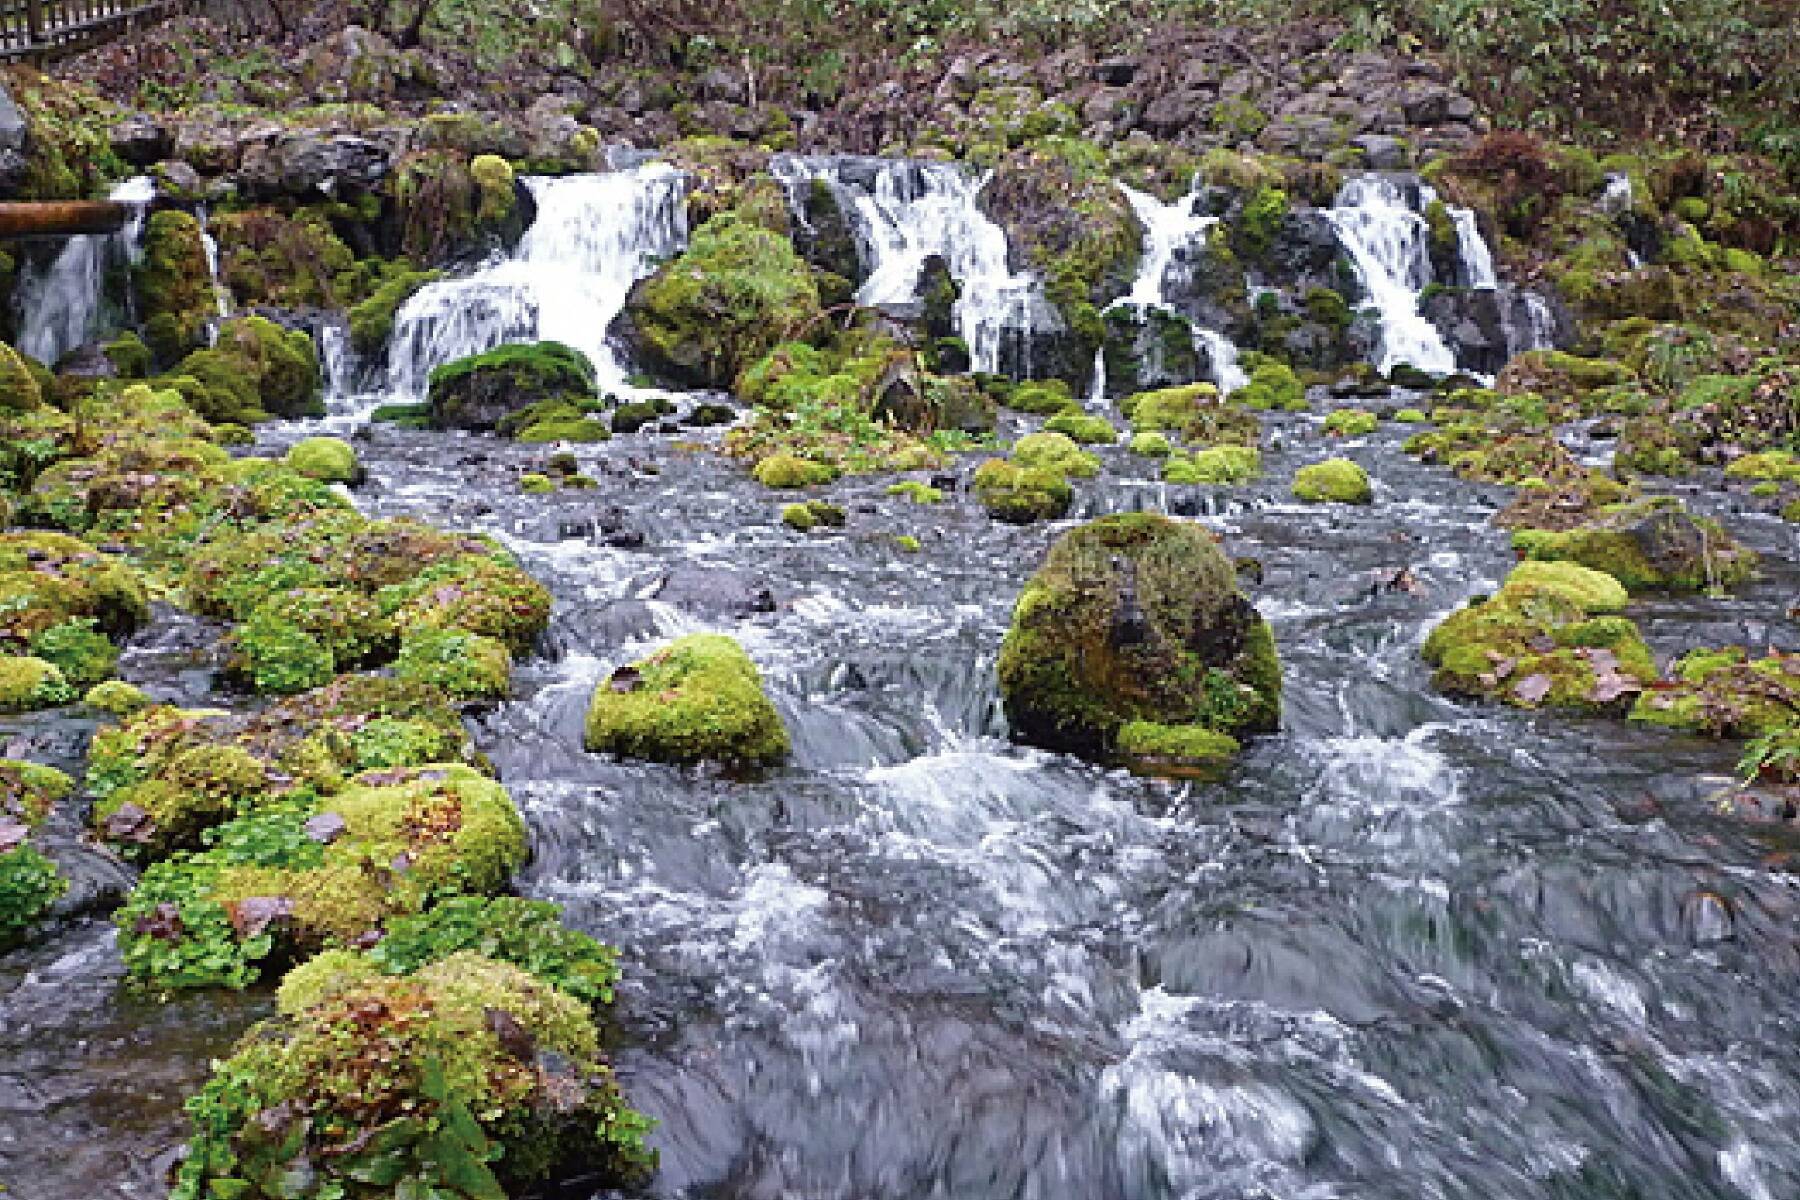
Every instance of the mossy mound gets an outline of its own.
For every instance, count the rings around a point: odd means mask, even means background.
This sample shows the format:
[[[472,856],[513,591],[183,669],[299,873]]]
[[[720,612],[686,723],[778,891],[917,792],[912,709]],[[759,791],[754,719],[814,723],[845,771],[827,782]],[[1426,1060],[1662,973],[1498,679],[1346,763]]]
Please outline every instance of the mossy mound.
[[[1364,469],[1353,461],[1337,458],[1302,467],[1296,472],[1291,491],[1297,499],[1310,503],[1370,504],[1373,499],[1372,485]]]
[[[52,905],[67,890],[67,883],[50,860],[33,846],[13,837],[4,824],[0,822],[0,951],[9,950],[25,941],[30,932],[48,913]]]
[[[303,439],[290,448],[284,460],[289,467],[305,477],[329,483],[356,483],[362,478],[362,470],[354,449],[340,438],[320,436]]]
[[[1716,737],[1755,738],[1781,734],[1800,726],[1800,655],[1775,653],[1753,660],[1742,647],[1694,650],[1675,663],[1670,678],[1639,696],[1629,715],[1632,720]]]
[[[1581,524],[1565,530],[1518,529],[1513,536],[1514,548],[1529,559],[1575,562],[1613,576],[1633,593],[1652,591],[1691,591],[1730,587],[1752,576],[1758,556],[1732,539],[1716,521],[1690,513],[1677,499],[1660,497],[1605,507]]]
[[[0,657],[0,713],[32,711],[72,703],[79,694],[54,664],[33,656]]]
[[[997,520],[1012,524],[1028,524],[1036,521],[1059,519],[1067,514],[1073,502],[1073,490],[1064,475],[1052,470],[1025,467],[1003,459],[991,459],[982,463],[973,476],[974,492],[979,502]]]
[[[1281,679],[1273,638],[1265,621],[1238,589],[1232,564],[1205,530],[1196,525],[1142,513],[1101,518],[1062,535],[1021,593],[998,660],[1001,694],[1016,737],[1036,745],[1102,759],[1118,751],[1120,731],[1133,721],[1168,727],[1194,727],[1230,736],[1272,730],[1279,719]]]
[[[780,514],[783,524],[799,532],[807,532],[821,528],[840,528],[846,523],[847,515],[842,507],[825,501],[814,500],[784,506]]]
[[[1544,706],[1610,713],[1623,711],[1656,677],[1655,663],[1634,622],[1620,615],[1596,615],[1617,600],[1616,592],[1583,578],[1572,588],[1566,580],[1534,581],[1530,577],[1509,583],[1495,596],[1474,602],[1445,619],[1429,634],[1421,653],[1435,669],[1433,684],[1446,692],[1489,699],[1528,709]]]
[[[1568,562],[1527,561],[1520,564],[1507,576],[1506,585],[1521,585],[1562,595],[1592,614],[1621,612],[1626,608],[1629,597],[1627,590],[1618,580],[1606,573]]]
[[[1363,437],[1375,432],[1379,424],[1375,413],[1353,408],[1336,409],[1328,414],[1323,423],[1323,430],[1329,436],[1350,438]]]
[[[52,532],[0,532],[0,647],[24,648],[51,629],[77,619],[91,620],[95,628],[114,637],[124,637],[148,620],[149,611],[148,593],[140,574],[119,556],[101,552],[81,539]]]
[[[30,762],[0,758],[0,824],[8,821],[34,827],[47,817],[54,805],[70,795],[74,785],[69,776],[57,769]]]
[[[469,700],[501,699],[510,691],[512,658],[505,642],[460,628],[422,628],[409,633],[403,640],[393,669],[399,679],[435,686],[454,698]]]
[[[1119,730],[1116,745],[1117,756],[1133,773],[1176,778],[1211,778],[1219,775],[1242,747],[1237,738],[1197,725],[1168,726],[1144,721],[1132,721]]]
[[[1259,450],[1253,447],[1226,444],[1202,449],[1189,454],[1178,452],[1169,456],[1164,463],[1162,477],[1167,482],[1177,484],[1236,484],[1255,479],[1261,472],[1261,458]]]
[[[324,415],[319,366],[311,337],[303,330],[286,330],[261,316],[247,316],[223,323],[214,346],[190,353],[175,366],[166,382],[202,417],[211,422],[250,425],[272,416],[291,419]]]
[[[1014,445],[1011,456],[1014,463],[1022,469],[1048,471],[1064,477],[1089,478],[1099,474],[1100,462],[1095,456],[1082,450],[1074,440],[1062,433],[1046,431],[1025,436]]]
[[[1107,418],[1082,412],[1060,412],[1045,423],[1045,431],[1063,434],[1078,443],[1086,445],[1113,445],[1118,439],[1118,432]]]
[[[269,966],[324,948],[350,945],[379,935],[386,920],[418,913],[439,896],[496,893],[526,857],[525,828],[506,790],[491,779],[459,763],[364,772],[333,795],[317,800],[304,793],[216,828],[207,849],[151,864],[117,916],[123,960],[133,978],[162,987],[245,986]]]
[[[322,795],[338,792],[356,773],[470,759],[468,736],[442,693],[428,687],[373,675],[351,675],[332,681],[328,686],[280,701],[253,715],[158,706],[141,709],[94,735],[86,783],[95,801],[94,824],[101,837],[139,858],[157,858],[176,849],[198,847],[207,830],[231,818],[289,800],[299,793]]]
[[[1254,366],[1248,383],[1233,395],[1234,400],[1248,409],[1261,410],[1301,411],[1307,407],[1304,386],[1291,368],[1279,361],[1264,358]]]
[[[598,401],[592,364],[579,352],[556,341],[503,346],[447,364],[431,372],[428,400],[431,425],[438,428],[457,428],[488,432],[498,430],[516,413],[544,406],[536,415],[540,420],[580,420],[587,407]],[[551,405],[567,406],[568,414],[548,411]]]
[[[672,763],[711,761],[750,765],[779,762],[789,754],[789,737],[779,715],[764,692],[756,667],[735,640],[724,635],[698,634],[682,638],[640,662],[618,670],[595,689],[587,714],[584,745],[591,751]]]
[[[695,231],[685,252],[633,287],[626,309],[630,336],[641,360],[650,371],[685,386],[727,389],[743,371],[779,344],[802,336],[819,323],[823,309],[814,275],[787,239],[731,211],[712,218]]]
[[[200,225],[194,217],[184,212],[171,210],[154,213],[145,225],[139,258],[133,269],[134,293],[147,344],[158,362],[168,364],[205,345],[207,325],[218,313]]]
[[[760,484],[775,489],[793,489],[823,485],[834,480],[838,473],[828,465],[785,453],[774,453],[758,461],[752,471],[752,475]]]
[[[1060,379],[1031,380],[1000,388],[998,394],[1001,404],[1009,409],[1033,415],[1050,416],[1080,413],[1080,407],[1067,383]]]
[[[604,1187],[642,1182],[656,1161],[643,1140],[650,1123],[627,1106],[602,1055],[593,1019],[582,1001],[516,965],[461,951],[400,978],[382,976],[367,958],[329,954],[302,968],[282,991],[280,1014],[249,1033],[187,1108],[194,1130],[171,1200],[207,1200],[222,1196],[266,1199],[295,1194],[286,1182],[301,1176],[319,1185],[316,1194],[496,1198],[531,1190],[554,1176],[578,1175]]]
[[[1211,383],[1197,383],[1132,395],[1120,402],[1120,408],[1136,433],[1160,432],[1197,445],[1213,445],[1225,443],[1253,446],[1260,440],[1260,426],[1256,417],[1235,403],[1225,401]]]

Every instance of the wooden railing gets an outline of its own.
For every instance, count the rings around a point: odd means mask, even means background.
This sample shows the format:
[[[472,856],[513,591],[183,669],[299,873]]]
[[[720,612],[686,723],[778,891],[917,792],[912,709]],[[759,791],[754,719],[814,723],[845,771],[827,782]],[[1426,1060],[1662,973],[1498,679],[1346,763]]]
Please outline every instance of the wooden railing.
[[[0,60],[45,60],[87,49],[188,8],[188,0],[0,0]]]

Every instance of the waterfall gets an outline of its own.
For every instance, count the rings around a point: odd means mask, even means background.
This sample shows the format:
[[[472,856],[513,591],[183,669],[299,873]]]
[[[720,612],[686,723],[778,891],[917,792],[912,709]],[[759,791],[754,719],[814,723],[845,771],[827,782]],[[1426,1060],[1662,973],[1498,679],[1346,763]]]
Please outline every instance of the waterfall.
[[[536,203],[537,216],[513,253],[466,277],[428,285],[409,299],[396,316],[389,356],[388,381],[393,392],[421,399],[427,393],[431,370],[455,360],[513,342],[556,340],[583,352],[594,365],[602,390],[627,391],[627,368],[614,354],[606,337],[633,284],[683,247],[687,236],[685,212],[686,176],[665,164],[648,163],[624,171],[524,180]]]
[[[1324,212],[1349,254],[1369,299],[1379,312],[1380,334],[1375,366],[1385,374],[1402,363],[1436,374],[1450,374],[1457,369],[1454,355],[1435,326],[1420,313],[1420,293],[1432,280],[1428,225],[1422,215],[1413,208],[1404,189],[1391,179],[1377,175],[1361,175],[1346,181],[1334,205]]]
[[[141,175],[116,186],[107,198],[130,207],[126,225],[116,233],[72,236],[48,267],[29,266],[20,276],[16,294],[19,328],[18,349],[49,366],[103,332],[101,311],[106,270],[110,262],[134,262],[147,207],[154,196],[154,183]]]
[[[1128,307],[1140,312],[1151,309],[1174,313],[1164,294],[1164,279],[1175,254],[1183,247],[1204,242],[1218,222],[1216,217],[1200,215],[1193,192],[1170,204],[1164,204],[1155,197],[1121,183],[1121,187],[1144,230],[1138,273],[1128,293],[1108,307]],[[1188,322],[1196,349],[1208,360],[1212,375],[1222,394],[1229,394],[1248,383],[1248,378],[1239,365],[1237,348],[1224,334]]]
[[[320,326],[316,337],[325,401],[328,412],[336,410],[355,390],[355,380],[358,363],[346,329],[342,324],[328,323]]]
[[[1628,174],[1621,172],[1607,174],[1604,190],[1598,204],[1603,212],[1616,216],[1632,211],[1635,203],[1633,184]]]
[[[804,220],[805,190],[815,178],[826,182],[853,224],[865,277],[856,295],[858,303],[872,307],[906,307],[917,303],[920,272],[929,256],[942,256],[961,291],[953,313],[956,330],[968,346],[974,371],[999,372],[1004,348],[1013,343],[1025,349],[1018,373],[1030,375],[1029,346],[1039,282],[1030,274],[1009,269],[1007,233],[979,209],[978,198],[987,178],[976,178],[956,164],[899,160],[811,160],[784,155],[771,165],[786,187],[793,210]]]
[[[1467,287],[1478,289],[1495,289],[1499,284],[1491,252],[1480,231],[1475,213],[1468,208],[1447,206],[1457,232],[1460,266]]]

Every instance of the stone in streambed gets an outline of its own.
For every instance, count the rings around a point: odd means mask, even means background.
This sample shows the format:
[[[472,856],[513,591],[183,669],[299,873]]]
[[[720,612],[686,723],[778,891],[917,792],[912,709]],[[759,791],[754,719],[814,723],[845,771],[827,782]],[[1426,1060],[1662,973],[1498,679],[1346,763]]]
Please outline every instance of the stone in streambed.
[[[669,763],[709,761],[748,765],[778,763],[789,754],[789,737],[780,717],[764,691],[756,667],[736,641],[722,634],[697,634],[682,638],[636,664],[618,669],[595,689],[587,715],[584,741],[588,750]]]

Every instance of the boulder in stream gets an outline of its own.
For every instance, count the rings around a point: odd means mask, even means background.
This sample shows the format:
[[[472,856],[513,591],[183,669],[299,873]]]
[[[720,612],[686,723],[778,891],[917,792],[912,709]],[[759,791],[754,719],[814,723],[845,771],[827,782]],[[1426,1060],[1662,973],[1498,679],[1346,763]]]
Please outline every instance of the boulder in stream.
[[[755,665],[735,640],[722,634],[697,634],[681,638],[638,663],[618,668],[595,689],[587,714],[584,740],[588,750],[670,763],[709,761],[740,765],[778,763],[789,754],[789,738],[782,720],[764,691]]]
[[[593,367],[583,354],[561,343],[549,341],[539,343],[504,345],[490,351],[456,360],[432,372],[428,399],[430,420],[436,428],[459,428],[485,432],[512,425],[514,415],[533,409],[535,415],[558,405],[567,405],[579,421],[582,410],[597,399]]]
[[[1657,497],[1603,507],[1582,524],[1565,530],[1519,529],[1513,535],[1514,548],[1530,559],[1574,562],[1611,574],[1633,593],[1649,591],[1696,591],[1733,586],[1748,579],[1755,570],[1757,554],[1734,540],[1716,521],[1690,513],[1678,498]]]
[[[1275,643],[1268,624],[1239,590],[1232,564],[1206,529],[1146,512],[1105,517],[1070,531],[1056,542],[1019,597],[998,663],[1000,691],[1015,737],[1032,744],[1095,758],[1118,757],[1157,774],[1192,767],[1191,757],[1214,758],[1235,748],[1236,735],[1274,730],[1279,720],[1281,679]]]

